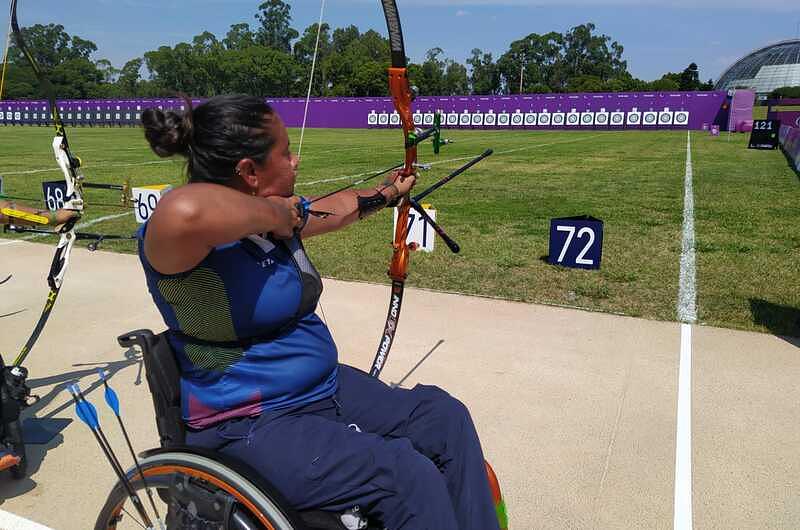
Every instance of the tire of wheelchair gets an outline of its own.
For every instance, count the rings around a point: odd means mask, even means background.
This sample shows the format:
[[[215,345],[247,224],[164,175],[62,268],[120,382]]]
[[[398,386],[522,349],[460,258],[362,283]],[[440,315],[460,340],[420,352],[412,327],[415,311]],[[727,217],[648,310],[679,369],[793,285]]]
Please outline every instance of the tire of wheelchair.
[[[269,492],[270,487],[262,483],[256,483],[243,473],[236,470],[236,464],[232,466],[196,452],[157,449],[149,452],[139,463],[147,485],[154,492],[164,491],[168,488],[174,475],[180,473],[195,479],[213,489],[223,490],[234,498],[240,510],[244,512],[249,519],[261,525],[265,530],[300,530],[305,529],[285,507],[286,503],[275,494]],[[124,505],[129,499],[128,494],[122,482],[118,481],[109,494],[96,520],[94,530],[116,530]],[[148,505],[144,495],[145,485],[137,470],[134,466],[126,473],[133,489],[143,498],[143,504]],[[130,512],[130,506],[125,511]]]

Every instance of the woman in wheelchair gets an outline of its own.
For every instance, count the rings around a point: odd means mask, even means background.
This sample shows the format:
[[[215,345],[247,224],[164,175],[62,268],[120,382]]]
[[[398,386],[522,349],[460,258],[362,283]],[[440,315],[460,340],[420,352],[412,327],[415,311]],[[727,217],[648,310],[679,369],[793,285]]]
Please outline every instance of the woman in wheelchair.
[[[385,207],[412,189],[416,178],[391,176],[376,188],[343,191],[314,203],[317,215],[309,215],[293,192],[299,159],[291,152],[287,132],[279,116],[259,97],[219,96],[183,113],[150,109],[143,113],[145,135],[155,153],[163,157],[178,155],[186,157],[189,183],[164,195],[152,217],[139,231],[139,253],[151,294],[164,319],[181,374],[181,405],[187,445],[208,449],[245,463],[270,482],[293,508],[341,512],[356,505],[391,530],[498,530],[498,522],[478,436],[466,406],[436,386],[418,385],[412,389],[392,388],[361,371],[338,363],[334,339],[315,311],[322,288],[320,277],[305,252],[301,239],[340,229]]]

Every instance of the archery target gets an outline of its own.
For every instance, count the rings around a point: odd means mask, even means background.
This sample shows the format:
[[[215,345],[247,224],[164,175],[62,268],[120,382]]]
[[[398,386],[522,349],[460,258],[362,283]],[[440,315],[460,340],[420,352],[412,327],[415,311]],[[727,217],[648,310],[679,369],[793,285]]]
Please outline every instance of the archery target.
[[[373,126],[374,126],[378,124],[378,117],[377,113],[373,110],[368,114],[367,121],[368,125]]]
[[[576,112],[571,112],[566,114],[566,125],[569,126],[575,126],[579,124],[580,118],[578,113]]]
[[[525,113],[524,120],[525,127],[526,126],[536,126],[537,124],[537,114],[535,113]]]
[[[459,118],[458,114],[454,113],[451,113],[446,115],[446,121],[447,125],[453,126],[458,125]]]
[[[389,121],[390,125],[399,125],[401,121],[400,118],[399,113],[395,112],[391,113],[389,117]]]
[[[484,115],[481,113],[473,113],[471,119],[471,125],[476,126],[483,125],[484,121]]]
[[[683,126],[688,125],[689,119],[689,111],[676,111],[674,117],[674,124]]]
[[[423,115],[419,112],[415,112],[412,116],[414,125],[421,125],[423,120]]]
[[[565,122],[566,118],[564,113],[553,113],[551,116],[551,124],[554,126],[563,126]]]
[[[594,124],[594,113],[592,112],[583,112],[580,117],[581,119],[581,125],[584,126],[589,126]]]
[[[627,115],[627,124],[630,125],[640,125],[641,121],[641,112],[632,111],[634,112],[629,112]]]
[[[423,114],[423,124],[426,125],[433,125],[434,121],[434,113],[430,112]]]
[[[624,120],[625,116],[624,112],[612,112],[610,116],[610,124],[613,126],[620,126],[624,124]]]
[[[388,113],[384,112],[383,112],[379,114],[378,121],[379,125],[387,125],[389,122],[389,117]]]
[[[518,111],[511,115],[511,122],[510,122],[512,126],[519,126],[523,125],[524,121],[524,118],[522,113]]]
[[[504,112],[497,115],[497,122],[498,126],[508,126],[510,122],[510,115],[506,112]]]
[[[553,114],[552,114],[548,112],[543,112],[539,114],[539,125],[542,126],[551,126],[553,119]]]
[[[465,112],[460,115],[459,120],[459,125],[464,126],[468,126],[471,122],[471,117],[469,113],[465,111]]]
[[[602,125],[604,126],[608,124],[609,114],[606,112],[598,112],[596,113],[595,114],[595,124],[598,125]]]
[[[490,112],[484,115],[484,125],[488,126],[492,126],[496,125],[496,115],[492,112]]]
[[[643,114],[642,121],[645,126],[653,126],[657,124],[658,117],[658,113],[654,111],[645,111]]]
[[[659,125],[665,126],[668,125],[672,125],[673,119],[673,112],[667,111],[666,110],[659,113],[658,120]]]

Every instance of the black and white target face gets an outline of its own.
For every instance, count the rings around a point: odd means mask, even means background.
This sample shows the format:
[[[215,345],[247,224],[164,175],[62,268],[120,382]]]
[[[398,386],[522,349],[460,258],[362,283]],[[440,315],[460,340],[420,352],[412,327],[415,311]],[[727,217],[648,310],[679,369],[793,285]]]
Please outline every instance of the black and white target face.
[[[629,112],[627,116],[628,124],[633,125],[638,125],[640,122],[641,117],[640,113],[636,112]]]
[[[525,125],[528,126],[535,126],[537,123],[537,114],[535,113],[526,113],[525,116]]]
[[[615,112],[611,114],[611,124],[616,126],[621,125],[624,123],[624,113],[620,112]]]
[[[673,119],[673,113],[669,111],[660,112],[658,117],[659,125],[665,126],[668,125],[672,125]]]
[[[498,115],[498,125],[503,126],[507,126],[509,123],[509,114],[507,113],[502,113]]]
[[[449,113],[451,114],[447,114],[447,119],[446,123],[451,126],[454,126],[458,124],[458,120],[459,118],[457,114],[455,113]]]
[[[599,125],[606,125],[608,121],[608,113],[604,113],[600,112],[602,113],[597,113],[595,116],[595,123]]]
[[[496,115],[491,113],[489,113],[484,116],[484,125],[490,126],[494,126],[496,123]]]
[[[433,125],[434,121],[434,113],[425,113],[423,116],[423,124],[426,125]]]
[[[423,120],[423,117],[421,113],[415,113],[412,115],[413,121],[414,125],[421,125]]]
[[[594,114],[590,112],[585,112],[581,114],[581,124],[585,126],[588,125],[592,125],[594,122]]]
[[[464,125],[465,126],[470,124],[471,116],[467,113],[462,113],[460,117],[460,125]]]
[[[674,118],[674,123],[678,125],[688,125],[689,115],[688,111],[676,111]]]
[[[657,121],[657,113],[652,111],[649,111],[644,113],[643,120],[644,125],[655,125]]]
[[[377,125],[378,123],[378,115],[373,111],[368,114],[368,125]]]
[[[565,115],[562,113],[553,113],[551,117],[551,121],[552,125],[557,126],[561,126],[564,124],[565,120]]]
[[[483,125],[484,121],[484,115],[481,113],[474,113],[471,117],[471,125],[476,126]]]
[[[568,114],[567,115],[567,125],[577,125],[579,122],[579,115],[576,113],[570,113]]]

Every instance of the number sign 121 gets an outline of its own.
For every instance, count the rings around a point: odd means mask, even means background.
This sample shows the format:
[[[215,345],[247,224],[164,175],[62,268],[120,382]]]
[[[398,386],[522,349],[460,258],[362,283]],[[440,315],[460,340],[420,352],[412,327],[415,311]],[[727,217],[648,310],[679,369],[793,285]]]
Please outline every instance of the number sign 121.
[[[594,269],[599,269],[602,255],[603,229],[603,221],[589,216],[551,219],[548,262],[552,264],[575,268]]]

